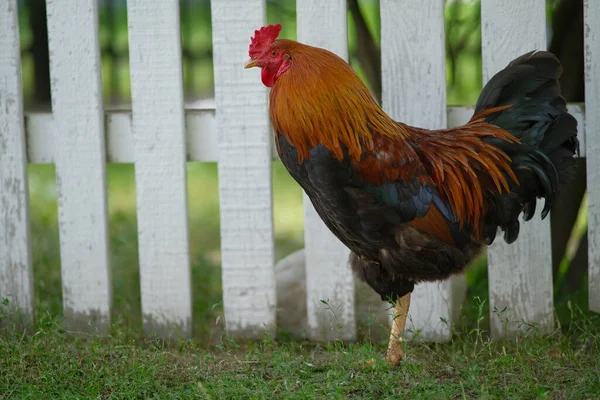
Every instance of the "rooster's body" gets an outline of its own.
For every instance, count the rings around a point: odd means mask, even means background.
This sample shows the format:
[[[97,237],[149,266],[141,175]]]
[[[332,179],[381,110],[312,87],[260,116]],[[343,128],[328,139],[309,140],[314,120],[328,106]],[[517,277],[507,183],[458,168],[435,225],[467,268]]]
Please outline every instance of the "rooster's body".
[[[546,216],[561,186],[570,178],[575,167],[574,155],[578,148],[576,120],[567,111],[558,82],[562,69],[557,59],[549,52],[531,52],[515,60],[491,79],[481,93],[473,117],[467,124],[453,129],[427,130],[409,126],[393,120],[377,105],[368,90],[345,61],[325,50],[282,39],[275,40],[280,28],[271,26],[256,32],[250,52],[252,64],[262,66],[262,82],[271,87],[270,110],[279,156],[289,172],[305,191],[325,224],[351,250],[350,263],[357,276],[371,286],[383,299],[398,303],[404,297],[404,315],[413,286],[418,282],[440,280],[462,271],[478,255],[481,248],[493,241],[499,228],[503,229],[505,240],[510,244],[518,237],[520,212],[528,220],[534,215],[537,198],[546,198],[542,216]],[[390,343],[390,357],[395,364],[401,356],[401,350]],[[403,320],[397,330],[404,330]]]

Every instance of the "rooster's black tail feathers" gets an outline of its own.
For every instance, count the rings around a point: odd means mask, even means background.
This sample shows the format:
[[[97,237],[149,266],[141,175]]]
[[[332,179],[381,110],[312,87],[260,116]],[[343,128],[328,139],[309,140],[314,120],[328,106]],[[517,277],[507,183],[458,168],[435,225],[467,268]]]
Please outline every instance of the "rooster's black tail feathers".
[[[545,203],[541,215],[546,217],[561,187],[573,177],[576,166],[574,155],[579,151],[579,143],[577,137],[577,120],[567,111],[566,102],[561,93],[559,79],[562,73],[562,67],[559,61],[552,53],[545,51],[533,51],[514,60],[504,69],[499,72],[485,85],[476,104],[475,115],[489,108],[511,105],[506,109],[488,116],[485,121],[500,127],[509,132],[520,140],[520,144],[512,144],[496,139],[488,139],[503,150],[512,158],[512,167],[519,181],[519,185],[513,189],[513,193],[500,195],[495,198],[488,217],[489,227],[486,227],[486,236],[489,242],[493,241],[498,225],[504,230],[505,240],[510,243],[517,239],[519,228],[518,215],[523,211],[525,221],[530,220],[535,212],[537,198],[545,198]]]

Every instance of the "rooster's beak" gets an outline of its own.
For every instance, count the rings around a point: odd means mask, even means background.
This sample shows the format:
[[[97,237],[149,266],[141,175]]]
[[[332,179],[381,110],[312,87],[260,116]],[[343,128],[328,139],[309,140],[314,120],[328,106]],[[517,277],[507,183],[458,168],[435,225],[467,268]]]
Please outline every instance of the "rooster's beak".
[[[256,59],[252,58],[248,59],[244,65],[244,69],[251,68],[258,66],[258,62]]]

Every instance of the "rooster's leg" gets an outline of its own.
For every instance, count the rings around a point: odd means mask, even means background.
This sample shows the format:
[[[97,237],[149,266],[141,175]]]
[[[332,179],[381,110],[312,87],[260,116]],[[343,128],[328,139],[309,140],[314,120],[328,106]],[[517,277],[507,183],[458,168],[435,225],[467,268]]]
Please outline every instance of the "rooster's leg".
[[[404,352],[402,346],[404,333],[409,306],[411,293],[407,293],[403,298],[396,300],[394,310],[392,326],[386,358],[389,364],[396,367],[404,356]]]

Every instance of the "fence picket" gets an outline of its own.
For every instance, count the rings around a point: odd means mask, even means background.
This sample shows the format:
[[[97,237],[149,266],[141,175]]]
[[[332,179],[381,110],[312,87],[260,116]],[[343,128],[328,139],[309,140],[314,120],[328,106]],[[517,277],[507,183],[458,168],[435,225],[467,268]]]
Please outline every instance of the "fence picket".
[[[308,332],[310,338],[323,341],[335,339],[353,340],[356,335],[354,284],[353,276],[348,263],[349,251],[329,230],[321,220],[307,196],[303,194],[305,210],[305,234],[307,294]],[[348,60],[346,0],[297,0],[297,25],[298,41],[311,45],[327,49]]]
[[[55,125],[54,137],[58,200],[58,209],[63,295],[64,322],[72,329],[105,332],[110,319],[111,292],[108,247],[106,174],[105,163],[104,119],[101,85],[101,70],[98,34],[98,13],[96,0],[47,0],[47,9],[52,103]]]
[[[500,234],[488,251],[488,263],[491,333],[495,336],[511,336],[529,328],[529,324],[535,324],[539,333],[553,328],[554,321],[553,310],[553,292],[550,225],[550,217],[540,221],[541,206],[538,211],[532,220],[521,224],[519,239],[514,244],[507,245]],[[503,68],[513,59],[529,51],[536,49],[542,50],[547,48],[546,39],[545,0],[481,0],[483,71],[484,82],[488,81],[496,72]]]
[[[265,5],[264,0],[211,0],[212,14],[216,113],[219,142],[219,161],[218,165],[220,197],[223,295],[226,328],[228,333],[241,337],[258,337],[266,330],[275,332],[276,293],[275,288],[271,174],[271,133],[267,110],[267,92],[260,79],[259,69],[244,70],[243,64],[248,58],[248,46],[254,31],[264,25]]]
[[[444,1],[404,0],[401,8],[394,0],[381,0],[382,58],[382,105],[392,118],[411,125],[427,128],[445,128],[447,124],[446,99],[446,80],[444,18]],[[450,340],[451,328],[464,296],[465,278],[462,274],[442,282],[416,284],[411,301],[406,334],[411,337],[415,331],[419,332],[419,339],[434,341]]]
[[[25,131],[23,125],[23,109],[20,48],[17,0],[8,0],[0,3],[0,87],[0,222],[0,295],[0,302],[7,298],[10,313],[14,313],[14,321],[24,326],[31,325],[34,316],[33,307],[33,285],[29,225],[29,209]]]
[[[177,0],[127,0],[132,102],[132,123],[135,163],[139,246],[140,282],[144,328],[147,333],[154,332],[163,337],[172,336],[188,337],[191,333],[191,285],[187,210],[186,155],[179,4]]]
[[[600,312],[600,129],[600,8],[596,0],[584,0],[584,7],[585,95],[585,117],[586,125],[589,129],[585,140],[587,159],[588,220],[589,288],[589,307],[591,311]]]

